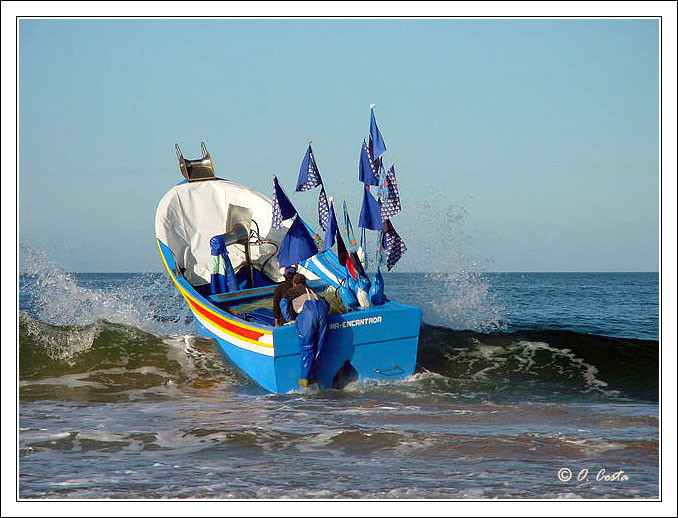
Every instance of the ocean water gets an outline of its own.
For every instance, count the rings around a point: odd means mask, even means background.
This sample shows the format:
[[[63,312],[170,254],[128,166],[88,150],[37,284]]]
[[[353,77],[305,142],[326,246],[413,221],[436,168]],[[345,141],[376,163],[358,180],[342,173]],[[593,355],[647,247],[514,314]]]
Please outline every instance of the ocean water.
[[[36,254],[21,271],[19,306],[19,499],[575,499],[654,499],[659,497],[659,275],[651,273],[484,273],[422,274],[392,273],[385,276],[388,297],[423,307],[423,316],[416,374],[401,381],[352,383],[343,390],[315,390],[278,395],[267,394],[223,360],[215,344],[196,335],[191,314],[164,274],[68,274]]]

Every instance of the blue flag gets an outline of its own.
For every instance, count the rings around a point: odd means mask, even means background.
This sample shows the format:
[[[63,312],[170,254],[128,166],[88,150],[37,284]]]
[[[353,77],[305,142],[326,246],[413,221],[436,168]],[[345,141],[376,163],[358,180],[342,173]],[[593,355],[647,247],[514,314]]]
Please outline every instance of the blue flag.
[[[327,250],[331,249],[335,242],[336,235],[338,231],[338,226],[334,209],[332,203],[329,208],[328,222],[326,228],[325,236],[322,249],[323,252]]]
[[[370,131],[370,135],[372,143],[372,148],[373,156],[377,158],[381,156],[386,150],[386,147],[382,136],[378,128],[375,117],[373,109],[371,110]]]
[[[406,245],[397,233],[389,220],[384,221],[384,227],[388,251],[387,268],[390,271],[397,262],[400,259],[407,249]]]
[[[274,184],[272,206],[272,228],[277,229],[282,228],[282,223],[283,221],[292,217],[298,213],[280,186],[276,177],[273,177]]]
[[[363,140],[363,145],[361,151],[359,166],[359,180],[367,185],[373,185],[377,186],[379,184],[378,179],[378,163],[375,163],[371,155],[367,142]]]
[[[322,181],[320,175],[310,144],[309,145],[305,156],[302,161],[296,187],[297,192],[309,190],[319,185],[322,185]]]
[[[290,227],[281,244],[277,254],[277,259],[280,267],[285,267],[300,263],[318,253],[318,248],[316,243],[306,227],[298,216]]]
[[[387,220],[401,211],[401,207],[394,166],[392,165],[386,174],[385,179],[385,196],[382,196],[381,201],[381,214],[382,220]]]
[[[364,194],[358,227],[374,230],[379,230],[382,228],[381,213],[379,204],[370,193],[368,187],[364,186]]]
[[[321,188],[319,193],[318,202],[318,211],[319,223],[322,229],[326,230],[328,222],[329,207],[326,195],[324,188],[321,183]]]

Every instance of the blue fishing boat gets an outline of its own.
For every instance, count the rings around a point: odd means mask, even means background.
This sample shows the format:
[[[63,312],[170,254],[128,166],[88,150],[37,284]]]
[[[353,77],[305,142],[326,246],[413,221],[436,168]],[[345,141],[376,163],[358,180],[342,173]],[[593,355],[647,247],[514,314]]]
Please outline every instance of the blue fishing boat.
[[[301,167],[297,190],[302,191],[319,186],[319,224],[325,231],[324,241],[297,213],[275,177],[272,200],[248,187],[216,177],[210,154],[202,143],[202,157],[196,160],[185,159],[179,147],[175,146],[183,181],[171,188],[158,205],[155,224],[157,246],[168,274],[192,311],[200,334],[215,340],[223,354],[244,373],[269,392],[284,393],[299,388],[300,368],[300,345],[295,325],[275,326],[272,304],[274,290],[283,279],[283,267],[292,265],[308,279],[308,287],[327,298],[334,296],[333,310],[328,317],[327,337],[316,367],[315,377],[320,386],[340,388],[352,381],[365,379],[394,380],[412,375],[415,368],[421,316],[421,308],[400,304],[385,297],[381,268],[384,262],[391,268],[407,248],[393,228],[390,218],[401,209],[393,172],[385,172],[379,156],[386,150],[372,113],[371,131],[361,154],[360,177],[364,184],[378,186],[377,200],[366,187],[359,227],[378,231],[376,253],[376,271],[372,280],[368,279],[366,261],[356,240],[345,210],[345,232],[339,231],[332,198],[327,199],[310,143]]]

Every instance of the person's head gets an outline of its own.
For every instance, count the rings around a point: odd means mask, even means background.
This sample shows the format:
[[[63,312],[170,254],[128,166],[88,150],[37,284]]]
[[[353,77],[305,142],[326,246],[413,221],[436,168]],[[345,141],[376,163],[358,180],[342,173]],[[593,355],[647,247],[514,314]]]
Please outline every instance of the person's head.
[[[305,285],[306,283],[306,279],[304,275],[300,273],[297,273],[293,276],[292,281],[294,285]]]
[[[291,280],[294,276],[296,273],[296,267],[292,266],[291,266],[284,268],[284,276],[286,280]]]

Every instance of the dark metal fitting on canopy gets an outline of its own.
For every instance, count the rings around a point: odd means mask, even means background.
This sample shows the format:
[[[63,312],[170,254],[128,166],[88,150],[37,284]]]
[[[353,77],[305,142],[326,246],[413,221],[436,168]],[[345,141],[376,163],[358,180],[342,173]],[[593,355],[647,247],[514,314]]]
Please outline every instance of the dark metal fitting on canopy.
[[[178,145],[175,142],[175,148],[181,172],[185,179],[190,182],[215,179],[215,173],[210,153],[207,150],[205,143],[201,141],[202,158],[193,160],[185,159]]]

